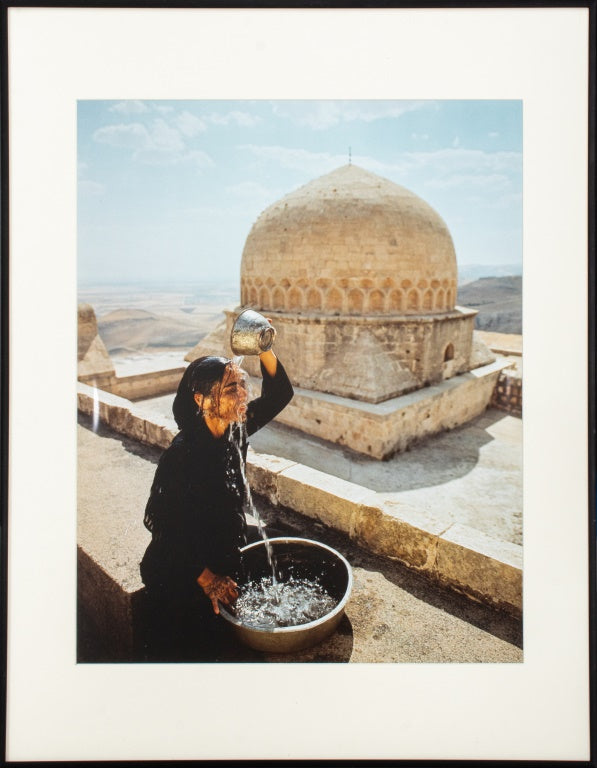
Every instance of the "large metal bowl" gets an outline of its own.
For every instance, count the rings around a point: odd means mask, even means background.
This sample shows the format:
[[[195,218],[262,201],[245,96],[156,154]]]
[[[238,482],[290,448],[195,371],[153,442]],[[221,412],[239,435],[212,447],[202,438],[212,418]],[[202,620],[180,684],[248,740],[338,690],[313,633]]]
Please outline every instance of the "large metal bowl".
[[[276,562],[280,581],[284,581],[290,577],[312,579],[317,578],[328,594],[336,600],[336,605],[331,611],[315,621],[293,626],[265,628],[252,627],[242,623],[234,614],[234,609],[220,604],[220,615],[231,624],[236,635],[243,643],[256,650],[275,653],[289,653],[305,649],[319,643],[334,631],[341,619],[352,588],[352,573],[350,565],[340,553],[325,544],[302,538],[274,538],[269,540]],[[242,548],[245,573],[244,583],[271,575],[264,541],[259,541]]]

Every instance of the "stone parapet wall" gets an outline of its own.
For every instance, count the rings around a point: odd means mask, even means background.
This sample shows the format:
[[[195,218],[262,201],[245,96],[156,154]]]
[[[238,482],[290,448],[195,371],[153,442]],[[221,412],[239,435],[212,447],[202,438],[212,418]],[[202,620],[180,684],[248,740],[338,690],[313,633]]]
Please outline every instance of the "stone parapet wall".
[[[137,374],[124,377],[117,377],[112,389],[112,393],[130,400],[138,400],[175,392],[185,370],[185,366],[176,368],[148,373]]]
[[[83,383],[79,383],[77,389],[78,411],[106,424],[117,432],[126,435],[143,443],[166,449],[179,429],[173,419],[164,418],[158,423],[150,418],[130,400],[94,388]]]
[[[493,392],[491,403],[492,406],[518,416],[522,416],[522,378],[513,374],[506,369],[500,375]]]
[[[175,392],[177,388],[185,369],[183,366],[178,368],[120,377],[112,375],[99,375],[79,376],[79,381],[93,388],[94,386],[101,390],[132,401],[145,399]]]
[[[522,547],[508,542],[502,542],[464,525],[439,523],[422,511],[401,503],[381,500],[378,494],[366,488],[303,465],[250,451],[247,465],[249,481],[255,493],[264,495],[271,504],[285,507],[342,532],[361,546],[377,554],[395,559],[441,583],[479,601],[487,603],[517,616],[522,613]]]

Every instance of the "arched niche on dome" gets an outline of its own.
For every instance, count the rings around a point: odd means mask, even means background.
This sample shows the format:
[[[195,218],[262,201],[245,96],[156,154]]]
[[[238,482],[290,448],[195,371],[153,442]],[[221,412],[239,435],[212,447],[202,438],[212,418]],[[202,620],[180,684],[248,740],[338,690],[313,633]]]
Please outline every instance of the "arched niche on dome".
[[[285,295],[283,290],[278,286],[273,290],[272,295],[272,309],[277,310],[284,310],[285,306]]]
[[[320,310],[322,306],[322,299],[321,292],[316,288],[310,288],[307,293],[307,308],[310,310]]]
[[[420,306],[419,292],[415,289],[409,291],[407,301],[407,306],[408,310],[415,311],[419,310]]]
[[[259,291],[259,304],[262,309],[269,308],[271,306],[270,301],[270,292],[268,288],[264,286],[262,286]]]
[[[343,307],[343,295],[341,291],[336,287],[332,287],[326,294],[325,303],[325,310],[332,312],[340,312]]]
[[[368,300],[368,307],[369,311],[374,312],[382,312],[384,309],[384,294],[379,289],[373,289],[369,295]]]
[[[354,288],[349,291],[348,296],[348,312],[351,314],[358,314],[363,312],[364,304],[364,297],[363,293],[360,289]]]
[[[442,288],[441,288],[437,291],[436,300],[436,308],[440,310],[446,309],[445,308],[445,299],[444,292]]]
[[[302,293],[298,287],[292,287],[288,293],[288,310],[297,310],[302,308]]]
[[[424,310],[432,311],[433,307],[433,292],[429,289],[423,294],[423,303],[422,305]]]
[[[248,300],[243,304],[248,304],[255,307],[258,303],[258,292],[256,287],[252,285],[248,290]]]
[[[403,307],[403,300],[401,291],[397,290],[392,290],[388,297],[388,310],[391,312],[398,312],[402,311]]]

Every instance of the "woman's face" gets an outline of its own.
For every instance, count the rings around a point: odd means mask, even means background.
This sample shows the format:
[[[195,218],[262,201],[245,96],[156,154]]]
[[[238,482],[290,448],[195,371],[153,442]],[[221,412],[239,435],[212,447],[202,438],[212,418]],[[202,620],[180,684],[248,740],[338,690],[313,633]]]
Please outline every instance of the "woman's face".
[[[246,420],[248,397],[246,374],[235,363],[230,363],[226,368],[224,375],[221,381],[215,384],[210,393],[203,401],[203,411],[209,416],[221,419],[227,423],[234,422],[242,422]]]

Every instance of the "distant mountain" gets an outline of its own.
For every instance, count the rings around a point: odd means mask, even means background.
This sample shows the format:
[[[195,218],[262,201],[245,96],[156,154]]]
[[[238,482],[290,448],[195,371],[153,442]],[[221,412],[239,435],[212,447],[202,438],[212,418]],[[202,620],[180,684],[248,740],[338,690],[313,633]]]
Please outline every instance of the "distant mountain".
[[[191,314],[187,322],[185,314],[180,316],[186,320],[166,316],[140,309],[118,309],[100,317],[97,322],[100,335],[109,352],[121,350],[142,350],[153,347],[185,347],[192,348],[205,334],[207,329],[204,318],[194,319]]]
[[[508,276],[506,277],[486,277],[460,286],[458,290],[457,304],[465,307],[478,310],[478,314],[475,321],[475,328],[481,330],[517,334],[522,334],[522,276]]]
[[[486,277],[498,277],[517,276],[522,275],[522,264],[490,265],[477,264],[475,265],[459,265],[458,270],[458,281],[460,285]]]

